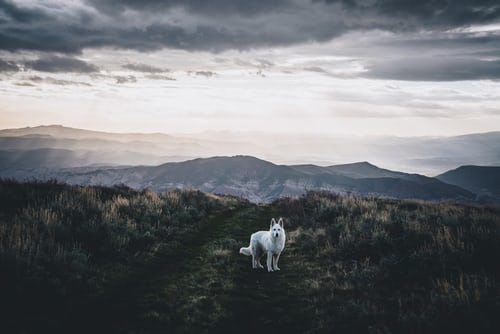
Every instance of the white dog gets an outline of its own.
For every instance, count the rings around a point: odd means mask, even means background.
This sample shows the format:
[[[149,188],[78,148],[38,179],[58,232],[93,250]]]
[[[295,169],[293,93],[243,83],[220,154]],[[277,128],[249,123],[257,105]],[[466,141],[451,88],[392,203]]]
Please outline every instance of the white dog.
[[[260,231],[256,232],[251,235],[249,247],[243,247],[240,249],[240,253],[248,256],[252,255],[252,268],[264,268],[260,262],[260,258],[265,254],[267,254],[267,268],[268,272],[275,270],[280,270],[278,266],[278,262],[280,255],[284,248],[285,244],[285,231],[283,227],[283,218],[279,219],[278,223],[272,218],[269,231]]]

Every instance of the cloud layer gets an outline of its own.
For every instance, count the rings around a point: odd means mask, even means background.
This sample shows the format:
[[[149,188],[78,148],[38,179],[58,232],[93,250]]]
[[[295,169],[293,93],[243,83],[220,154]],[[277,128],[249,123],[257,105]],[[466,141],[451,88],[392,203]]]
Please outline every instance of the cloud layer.
[[[144,1],[122,0],[69,2],[59,1],[24,1],[20,4],[7,0],[0,0],[0,47],[5,50],[34,50],[79,53],[83,48],[114,47],[141,50],[155,50],[163,48],[180,48],[190,50],[203,50],[218,51],[226,49],[243,49],[266,46],[287,45],[312,41],[325,41],[350,31],[381,29],[396,32],[421,31],[440,31],[500,21],[500,6],[497,1],[489,0],[466,1],[462,0],[379,0],[369,1],[347,0],[210,0],[148,0]]]
[[[329,42],[350,35],[360,38],[337,45],[328,52],[334,55],[343,55],[357,59],[364,70],[356,72],[356,76],[380,79],[434,81],[500,79],[500,5],[497,0],[370,0],[153,0],[82,0],[69,2],[61,0],[0,0],[0,51],[12,53],[21,52],[33,52],[39,55],[39,59],[23,64],[28,68],[40,71],[89,73],[98,71],[98,66],[74,58],[89,48],[120,49],[147,52],[166,48],[219,53],[229,50],[249,50]],[[169,70],[132,60],[121,67],[126,70],[155,74]],[[347,78],[346,74],[333,71],[322,64],[311,63],[305,67],[311,71]],[[0,72],[18,71],[21,65],[5,59],[0,62]],[[262,62],[259,68],[273,67]],[[388,33],[392,38],[377,38]],[[493,25],[492,29],[480,29],[487,25]]]
[[[54,73],[61,72],[88,73],[98,72],[98,67],[81,60],[73,58],[68,57],[50,56],[51,57],[45,56],[47,57],[40,58],[36,60],[25,63],[25,67],[26,66],[37,71],[44,72],[50,72]]]

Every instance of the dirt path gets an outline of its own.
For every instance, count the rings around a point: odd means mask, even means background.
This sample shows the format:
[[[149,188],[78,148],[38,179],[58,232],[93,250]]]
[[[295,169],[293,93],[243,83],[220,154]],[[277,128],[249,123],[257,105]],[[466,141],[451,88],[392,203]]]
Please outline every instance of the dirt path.
[[[157,258],[130,278],[109,290],[96,310],[93,325],[81,327],[99,332],[148,333],[181,332],[191,333],[234,331],[239,333],[287,331],[298,332],[309,327],[313,316],[303,292],[306,281],[301,272],[302,259],[293,246],[286,247],[280,262],[281,272],[268,273],[264,270],[252,270],[250,258],[239,254],[237,249],[248,244],[250,234],[255,231],[265,229],[274,213],[271,207],[242,203],[236,208],[218,213],[200,229],[191,235],[187,235],[176,248],[159,254]]]
[[[300,266],[303,260],[289,243],[285,249],[280,260],[280,271],[269,273],[265,269],[255,270],[251,268],[251,258],[236,254],[234,258],[238,268],[234,273],[233,279],[234,285],[227,307],[234,312],[231,317],[222,321],[218,329],[227,331],[232,330],[242,333],[301,332],[308,328],[312,320],[312,315],[307,303],[307,296],[303,295],[304,277],[301,277],[301,270]],[[244,240],[244,247],[248,244],[250,234],[258,230],[266,229],[269,223],[270,218],[276,215],[270,207],[265,207],[256,212],[240,230],[234,231],[235,237],[239,240]]]

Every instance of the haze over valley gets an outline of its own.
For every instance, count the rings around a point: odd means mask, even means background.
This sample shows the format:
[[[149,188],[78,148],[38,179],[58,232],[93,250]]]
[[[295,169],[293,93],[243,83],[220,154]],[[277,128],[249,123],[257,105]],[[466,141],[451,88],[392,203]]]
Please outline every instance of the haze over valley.
[[[446,137],[417,137],[326,135],[246,132],[227,131],[186,134],[145,133],[115,133],[91,131],[55,125],[14,129],[0,130],[0,147],[5,160],[3,164],[14,168],[49,167],[78,167],[102,165],[110,166],[131,165],[152,165],[218,156],[250,155],[279,164],[313,164],[325,166],[367,161],[382,168],[433,176],[464,165],[500,166],[500,132],[494,132]]]
[[[479,185],[473,180],[483,173],[479,168],[466,178],[470,184],[464,188],[457,186],[457,178],[444,178],[449,182],[441,182],[439,176],[435,178],[383,169],[368,162],[358,162],[355,158],[369,157],[386,165],[403,167],[410,163],[416,168],[436,171],[446,167],[453,169],[473,162],[480,165],[500,165],[500,153],[496,144],[500,138],[500,132],[443,138],[354,138],[354,144],[348,138],[299,136],[285,138],[246,133],[240,136],[236,133],[213,134],[207,133],[190,136],[176,136],[164,134],[121,134],[89,131],[58,126],[0,130],[0,142],[4,150],[0,151],[0,177],[21,180],[55,180],[71,184],[112,186],[125,185],[137,189],[152,189],[156,191],[192,188],[213,193],[234,195],[256,202],[267,202],[287,196],[299,196],[309,191],[324,191],[409,199],[469,201],[476,200],[498,200],[500,186],[494,182],[499,176],[500,167],[491,167],[491,173]],[[252,157],[251,154],[270,158],[271,162]],[[249,155],[234,154],[247,151]],[[317,165],[309,162],[322,161]]]

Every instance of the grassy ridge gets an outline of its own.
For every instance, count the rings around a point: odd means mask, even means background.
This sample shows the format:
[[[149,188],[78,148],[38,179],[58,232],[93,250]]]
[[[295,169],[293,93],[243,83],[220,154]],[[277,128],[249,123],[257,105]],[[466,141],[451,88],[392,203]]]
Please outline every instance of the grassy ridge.
[[[500,310],[499,286],[500,268],[500,212],[498,207],[470,206],[445,203],[422,203],[319,194],[311,194],[298,200],[286,199],[274,204],[283,212],[288,213],[292,227],[291,237],[300,248],[302,254],[307,254],[310,265],[308,278],[318,331],[330,328],[343,332],[352,331],[422,333],[437,332],[496,332],[500,327],[497,315]]]
[[[20,183],[1,181],[0,186],[0,246],[1,322],[11,332],[49,332],[193,333],[235,331],[245,333],[286,331],[318,333],[322,332],[421,333],[450,331],[461,332],[498,332],[500,305],[500,209],[496,207],[375,199],[312,193],[297,199],[283,199],[268,205],[257,205],[236,198],[211,196],[195,191],[178,191],[159,194],[148,191],[140,192],[121,187],[111,188],[67,186],[53,183]],[[247,245],[251,232],[267,228],[271,216],[285,216],[288,241],[280,263],[281,271],[269,274],[263,270],[252,270],[249,258],[238,254],[238,248]]]

